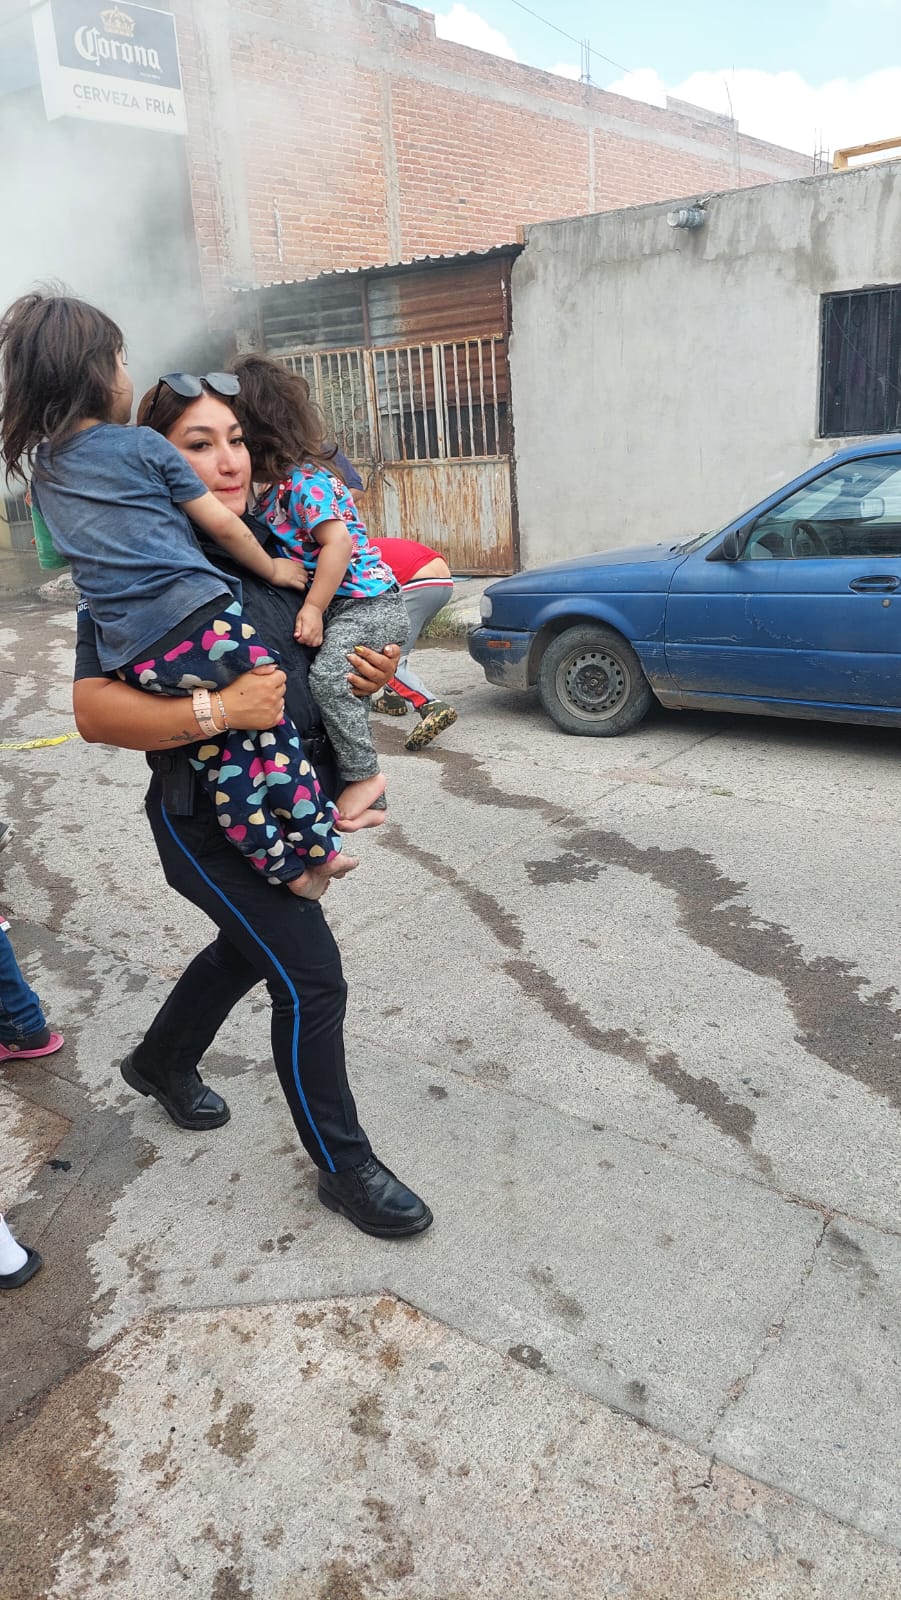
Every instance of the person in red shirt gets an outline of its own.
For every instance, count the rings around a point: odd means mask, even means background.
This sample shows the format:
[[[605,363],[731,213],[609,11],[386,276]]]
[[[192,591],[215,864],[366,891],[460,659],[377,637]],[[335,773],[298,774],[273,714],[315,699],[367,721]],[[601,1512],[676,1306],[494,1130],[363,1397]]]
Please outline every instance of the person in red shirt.
[[[452,597],[453,581],[448,565],[437,551],[414,540],[371,537],[371,542],[400,585],[410,621],[410,629],[396,673],[372,707],[374,711],[396,716],[405,715],[411,706],[419,713],[420,721],[405,740],[405,749],[413,751],[422,749],[457,720],[457,710],[433,693],[410,666],[409,657],[423,628]]]

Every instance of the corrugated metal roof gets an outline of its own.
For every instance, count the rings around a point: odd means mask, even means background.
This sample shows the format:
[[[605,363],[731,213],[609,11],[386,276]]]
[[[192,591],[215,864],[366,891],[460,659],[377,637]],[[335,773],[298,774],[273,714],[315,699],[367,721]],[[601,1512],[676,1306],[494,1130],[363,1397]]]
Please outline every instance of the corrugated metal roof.
[[[504,256],[486,259],[455,259],[436,270],[385,275],[365,282],[371,345],[376,346],[442,342],[505,334],[507,326]]]
[[[265,347],[275,352],[441,342],[506,335],[509,325],[508,290],[509,266],[518,246],[438,257],[423,257],[413,263],[335,273],[262,287],[253,294]]]
[[[439,266],[446,263],[463,263],[519,254],[523,248],[522,242],[511,242],[496,245],[482,249],[412,257],[400,262],[389,262],[356,268],[342,268],[330,269],[305,278],[279,279],[248,285],[230,286],[235,294],[254,293],[269,289],[321,282],[325,280],[355,278]]]
[[[366,281],[354,276],[339,276],[290,284],[274,285],[259,291],[257,305],[266,347],[271,350],[288,350],[300,347],[338,348],[365,344],[365,315],[363,303]]]

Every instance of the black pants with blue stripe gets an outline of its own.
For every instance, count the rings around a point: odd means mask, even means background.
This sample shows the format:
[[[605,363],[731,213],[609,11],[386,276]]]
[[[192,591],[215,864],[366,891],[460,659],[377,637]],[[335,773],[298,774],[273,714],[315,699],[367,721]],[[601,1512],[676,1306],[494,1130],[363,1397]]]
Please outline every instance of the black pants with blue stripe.
[[[174,816],[164,808],[158,779],[153,779],[146,806],[166,879],[173,889],[208,915],[219,929],[216,939],[189,964],[150,1026],[134,1057],[137,1069],[159,1084],[195,1069],[235,1004],[259,981],[266,981],[272,1002],[271,1042],[277,1072],[302,1144],[319,1169],[342,1171],[367,1159],[372,1151],[357,1119],[356,1107],[346,1076],[343,1029],[347,993],[338,948],[319,905],[267,884],[228,842],[205,795],[198,797],[195,816]]]

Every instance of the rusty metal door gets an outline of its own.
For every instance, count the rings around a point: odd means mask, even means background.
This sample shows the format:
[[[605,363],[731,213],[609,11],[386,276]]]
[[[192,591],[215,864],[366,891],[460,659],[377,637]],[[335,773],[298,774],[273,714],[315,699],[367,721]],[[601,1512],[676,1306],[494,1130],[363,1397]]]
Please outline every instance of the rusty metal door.
[[[372,535],[417,538],[439,550],[457,574],[506,574],[515,570],[510,462],[511,434],[508,370],[503,336],[386,348],[296,352],[278,357],[306,378],[334,436],[359,469],[366,488],[361,507]]]

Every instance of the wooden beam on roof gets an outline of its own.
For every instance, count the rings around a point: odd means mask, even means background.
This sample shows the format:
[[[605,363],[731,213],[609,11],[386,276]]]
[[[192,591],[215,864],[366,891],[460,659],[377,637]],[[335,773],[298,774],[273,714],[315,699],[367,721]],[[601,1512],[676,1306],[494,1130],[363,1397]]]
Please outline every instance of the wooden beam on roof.
[[[834,154],[833,161],[833,169],[839,171],[848,169],[850,159],[877,154],[890,149],[901,149],[901,136],[837,150]]]

